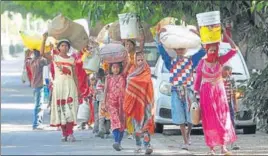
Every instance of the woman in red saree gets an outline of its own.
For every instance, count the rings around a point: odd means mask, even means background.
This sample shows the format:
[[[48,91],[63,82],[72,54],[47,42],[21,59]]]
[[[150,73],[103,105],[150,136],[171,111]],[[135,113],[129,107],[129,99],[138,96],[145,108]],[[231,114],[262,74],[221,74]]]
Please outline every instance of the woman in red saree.
[[[152,109],[153,111],[154,101],[153,84],[152,84],[150,67],[144,58],[143,52],[137,52],[135,55],[135,64],[130,68],[128,77],[127,78],[127,85],[125,94],[124,105],[124,111],[127,117],[131,117],[133,121],[134,125],[136,144],[137,148],[135,152],[141,152],[141,137],[143,134],[144,138],[145,154],[151,154],[153,151],[150,144],[150,135],[154,133],[154,121],[153,114]]]

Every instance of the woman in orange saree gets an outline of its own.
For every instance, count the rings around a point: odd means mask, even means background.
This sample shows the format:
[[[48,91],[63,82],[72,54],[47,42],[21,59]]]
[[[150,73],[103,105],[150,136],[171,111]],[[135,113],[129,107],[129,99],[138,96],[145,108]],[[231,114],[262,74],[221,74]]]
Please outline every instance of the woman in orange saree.
[[[135,136],[137,148],[134,152],[141,152],[141,146],[142,144],[141,139],[142,134],[144,138],[145,154],[151,154],[153,151],[150,144],[150,135],[154,133],[154,120],[152,112],[154,104],[154,100],[153,85],[151,79],[151,73],[150,68],[146,61],[145,61],[143,52],[137,52],[135,55],[135,64],[130,68],[128,77],[127,78],[127,85],[125,94],[124,105],[124,110],[127,117],[131,117],[133,121],[134,125]]]

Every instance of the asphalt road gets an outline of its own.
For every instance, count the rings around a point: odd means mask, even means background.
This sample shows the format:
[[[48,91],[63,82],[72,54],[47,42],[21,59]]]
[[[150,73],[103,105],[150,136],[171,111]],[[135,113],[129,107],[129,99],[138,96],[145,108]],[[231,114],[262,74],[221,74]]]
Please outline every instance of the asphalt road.
[[[92,154],[97,155],[134,155],[135,141],[124,137],[123,141],[123,145],[124,150],[119,152],[113,150],[112,146],[113,140],[111,135],[108,139],[95,138],[91,130],[77,131],[74,132],[78,142],[70,143],[63,143],[60,141],[61,137],[61,132],[56,130],[57,129],[48,126],[49,122],[49,116],[47,110],[45,110],[44,123],[46,125],[45,130],[39,131],[33,131],[31,130],[33,106],[33,100],[32,89],[30,88],[28,83],[22,85],[21,77],[23,62],[22,55],[16,58],[10,58],[1,62],[1,154],[4,155],[80,155],[88,155]],[[155,134],[152,138],[152,145],[154,149],[153,155],[193,155],[206,154],[208,149],[205,145],[204,139],[202,133],[193,133],[192,138],[193,144],[190,146],[189,151],[181,150],[179,145],[183,142],[177,126],[166,126],[163,134]],[[253,135],[245,135],[238,132],[238,139],[237,143],[242,147],[239,151],[233,151],[234,154],[249,155],[268,155],[268,135],[264,133],[258,132]]]

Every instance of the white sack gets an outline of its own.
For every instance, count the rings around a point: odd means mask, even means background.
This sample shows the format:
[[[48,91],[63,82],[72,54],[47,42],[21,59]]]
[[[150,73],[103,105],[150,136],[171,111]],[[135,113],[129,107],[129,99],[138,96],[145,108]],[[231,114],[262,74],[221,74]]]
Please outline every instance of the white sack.
[[[167,25],[164,27],[167,31],[166,32],[162,32],[160,35],[160,41],[164,44],[166,48],[176,49],[178,48],[182,48],[191,49],[200,46],[201,42],[201,40],[199,36],[189,30],[190,29],[183,26],[171,25]]]

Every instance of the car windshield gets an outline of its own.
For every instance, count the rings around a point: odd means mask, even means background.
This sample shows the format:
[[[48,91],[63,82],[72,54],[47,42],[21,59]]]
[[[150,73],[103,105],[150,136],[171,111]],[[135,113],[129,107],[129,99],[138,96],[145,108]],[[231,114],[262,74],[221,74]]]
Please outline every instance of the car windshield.
[[[245,69],[241,60],[243,58],[239,58],[242,57],[238,54],[237,54],[229,60],[226,64],[226,65],[230,65],[232,68],[233,69],[232,72],[233,75],[246,75],[245,70]],[[220,50],[220,56],[224,55],[225,54],[232,49],[228,48],[223,48],[221,49]],[[169,73],[168,69],[165,66],[164,62],[163,61],[162,72],[163,73]]]

